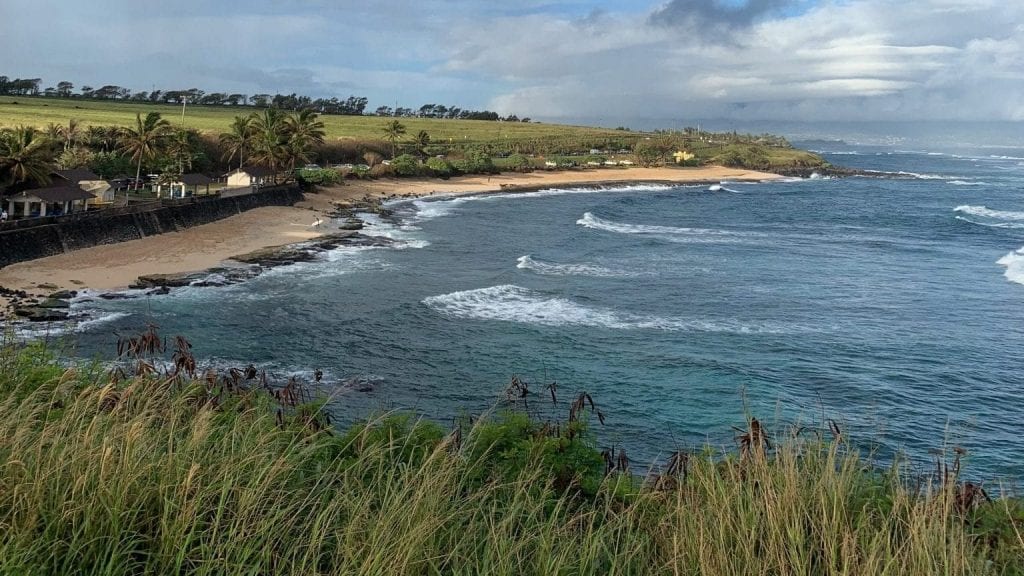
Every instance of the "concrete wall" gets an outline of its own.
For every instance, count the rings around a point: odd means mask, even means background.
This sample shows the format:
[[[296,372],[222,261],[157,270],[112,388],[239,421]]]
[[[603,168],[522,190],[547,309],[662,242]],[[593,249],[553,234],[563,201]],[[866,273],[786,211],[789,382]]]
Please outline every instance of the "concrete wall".
[[[20,262],[98,245],[111,244],[184,229],[216,221],[255,208],[266,206],[291,206],[302,199],[302,192],[297,187],[266,190],[251,194],[226,198],[209,198],[193,197],[149,211],[137,213],[106,215],[98,213],[93,217],[0,232],[0,267]]]

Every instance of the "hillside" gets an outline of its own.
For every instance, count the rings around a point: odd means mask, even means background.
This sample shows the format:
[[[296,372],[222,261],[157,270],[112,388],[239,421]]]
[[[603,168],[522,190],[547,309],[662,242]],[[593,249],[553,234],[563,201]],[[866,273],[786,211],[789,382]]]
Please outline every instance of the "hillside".
[[[18,96],[1,96],[0,101],[0,127],[23,125],[44,128],[50,123],[64,124],[71,119],[76,119],[88,126],[128,126],[133,122],[137,113],[158,112],[177,125],[181,122],[182,106],[103,100],[43,98]],[[619,137],[630,134],[620,130],[551,124],[417,118],[400,118],[409,133],[414,134],[420,130],[427,130],[435,141],[490,141],[503,139],[546,138],[553,136],[608,137]],[[394,119],[390,117],[323,115],[320,119],[325,123],[326,138],[380,139],[384,125]],[[225,131],[235,116],[248,114],[257,109],[250,107],[203,106],[186,106],[184,122],[186,127],[213,134]]]

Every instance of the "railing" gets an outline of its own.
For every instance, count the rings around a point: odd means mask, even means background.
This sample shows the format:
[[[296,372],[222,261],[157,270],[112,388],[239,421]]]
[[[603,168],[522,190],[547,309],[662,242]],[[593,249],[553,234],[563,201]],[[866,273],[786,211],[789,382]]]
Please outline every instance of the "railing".
[[[161,208],[163,203],[160,199],[127,204],[126,206],[108,208],[57,216],[33,217],[18,219],[0,223],[0,232],[43,226],[61,223],[88,220],[95,218],[114,216],[128,214],[149,212]]]
[[[0,223],[0,232],[43,226],[68,222],[74,222],[119,215],[150,212],[165,206],[179,206],[207,202],[222,197],[230,197],[282,190],[292,189],[296,185],[288,184],[255,188],[249,187],[229,189],[213,194],[172,199],[167,198],[129,202],[127,205],[58,216],[35,217],[23,218]]]

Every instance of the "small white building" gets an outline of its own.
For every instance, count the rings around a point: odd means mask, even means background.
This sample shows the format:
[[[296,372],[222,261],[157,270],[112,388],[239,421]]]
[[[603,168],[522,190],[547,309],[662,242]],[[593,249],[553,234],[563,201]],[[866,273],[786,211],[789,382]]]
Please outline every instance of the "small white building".
[[[274,172],[267,168],[260,166],[247,166],[233,171],[227,175],[227,186],[232,188],[239,187],[250,187],[257,188],[272,185],[273,181]]]
[[[210,178],[202,174],[193,173],[191,174],[185,174],[173,182],[159,184],[155,187],[158,198],[164,197],[173,198],[183,198],[210,193],[210,186],[214,181]]]
[[[5,206],[10,218],[42,217],[64,215],[84,211],[86,207],[86,202],[93,199],[94,195],[74,185],[64,184],[59,186],[28,190],[13,194],[5,198]]]
[[[114,191],[110,183],[86,168],[77,168],[66,170],[57,170],[52,173],[53,181],[53,186],[75,185],[92,194],[93,198],[87,201],[87,206],[97,208],[111,204],[114,200]]]

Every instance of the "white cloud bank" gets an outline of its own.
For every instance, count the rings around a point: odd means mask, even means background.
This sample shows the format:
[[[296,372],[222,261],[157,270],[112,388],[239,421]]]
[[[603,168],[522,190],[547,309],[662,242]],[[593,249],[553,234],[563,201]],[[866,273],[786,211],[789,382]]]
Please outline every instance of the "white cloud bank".
[[[677,25],[644,18],[608,17],[583,23],[532,18],[509,18],[453,34],[471,39],[448,63],[454,69],[488,70],[497,78],[515,80],[521,87],[492,98],[491,105],[500,111],[527,110],[545,117],[727,117],[741,119],[806,120],[836,119],[847,120],[1024,120],[1024,5],[1014,3],[929,1],[895,3],[879,0],[824,3],[798,15],[729,25],[716,25],[705,17]],[[695,30],[698,24],[710,28],[714,35]]]
[[[191,0],[170,4],[148,0],[10,0],[0,3],[0,74],[43,77],[47,86],[67,78],[78,84],[118,84],[136,89],[198,87],[209,90],[256,92],[298,92],[318,96],[368,95],[372,106],[399,102],[404,106],[438,102],[548,119],[732,118],[739,120],[1024,120],[1024,3],[986,0],[672,0],[655,6],[643,0],[531,0],[511,6],[486,0],[424,0],[418,3],[384,0],[373,5],[342,0],[229,0],[213,3]]]

